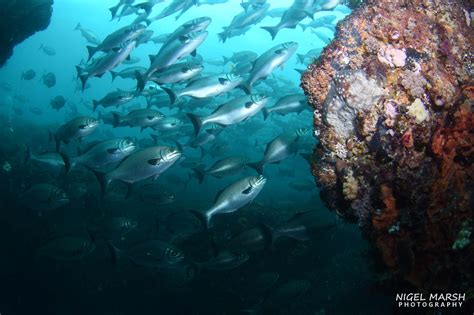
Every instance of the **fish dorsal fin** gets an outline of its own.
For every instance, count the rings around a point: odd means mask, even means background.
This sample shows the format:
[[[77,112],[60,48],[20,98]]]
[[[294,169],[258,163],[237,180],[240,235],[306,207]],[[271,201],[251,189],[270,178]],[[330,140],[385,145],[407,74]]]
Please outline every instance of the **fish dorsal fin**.
[[[247,187],[244,191],[243,189],[242,194],[248,195],[249,194],[252,192],[252,187],[250,184],[249,187]]]
[[[130,155],[124,158],[116,165],[115,169],[117,169],[132,155]]]
[[[156,56],[154,55],[149,55],[149,58],[151,65],[154,61]]]
[[[289,223],[300,219],[305,215],[311,212],[315,212],[312,210],[307,210],[305,211],[297,212],[297,213],[293,215],[290,219],[286,220],[285,223]]]
[[[215,197],[215,200],[214,198],[213,204],[215,204],[220,196],[222,195],[225,190],[225,188],[220,190],[219,190]]]
[[[221,109],[222,109],[225,104],[222,104],[218,106],[212,113],[213,114],[217,112]]]

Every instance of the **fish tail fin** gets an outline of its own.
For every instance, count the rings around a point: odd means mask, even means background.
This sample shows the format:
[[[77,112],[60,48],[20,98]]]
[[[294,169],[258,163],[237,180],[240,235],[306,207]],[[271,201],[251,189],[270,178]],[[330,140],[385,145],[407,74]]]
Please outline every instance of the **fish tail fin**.
[[[161,87],[168,95],[169,96],[171,105],[173,105],[176,101],[178,99],[178,95],[171,89],[165,87]]]
[[[276,26],[271,26],[267,27],[260,27],[270,33],[271,37],[272,35],[272,40],[274,40],[276,36],[279,31],[279,28]]]
[[[120,114],[116,112],[112,112],[113,118],[114,119],[113,123],[113,127],[115,128],[119,126],[121,122],[121,116]]]
[[[55,145],[56,151],[57,152],[59,152],[61,140],[56,136],[54,137],[56,146]]]
[[[307,71],[303,69],[299,69],[295,68],[294,70],[301,74],[301,75],[305,73]]]
[[[247,94],[251,94],[252,92],[252,87],[250,83],[246,82],[239,85],[239,89],[240,88]]]
[[[257,162],[255,162],[247,164],[247,165],[255,170],[258,174],[263,175],[264,165],[265,164],[261,161]]]
[[[187,115],[190,119],[194,127],[195,132],[195,136],[198,135],[203,125],[203,122],[201,117],[197,115],[191,113],[187,113]]]
[[[80,77],[82,74],[83,70],[81,66],[79,65],[75,67],[76,69],[78,79],[79,77],[80,79]]]
[[[78,22],[78,23],[74,29],[74,30],[78,30],[82,28],[80,22]]]
[[[219,40],[223,42],[224,43],[225,43],[227,38],[226,33],[227,32],[220,32],[222,33],[218,33]]]
[[[84,75],[82,73],[79,77],[81,81],[82,87],[82,91],[84,91],[88,78],[88,75]]]
[[[89,61],[96,52],[97,51],[97,47],[89,46],[86,47],[88,51],[88,57],[87,61]]]
[[[64,163],[64,169],[66,175],[75,164],[72,160],[67,154],[60,152],[57,153],[61,156],[61,157]]]
[[[278,236],[273,227],[267,224],[261,223],[260,223],[256,226],[258,226],[263,235],[265,243],[265,248],[271,247],[276,239],[275,235],[276,236]]]
[[[263,107],[262,112],[264,119],[265,120],[268,118],[269,114],[269,113],[268,109],[264,108]]]
[[[159,136],[155,134],[152,134],[150,135],[153,140],[155,145],[158,143]]]
[[[231,59],[225,56],[223,56],[224,64],[224,65],[230,62],[231,60]]]
[[[152,9],[154,5],[153,3],[141,3],[143,4],[139,4],[135,6],[137,7],[144,10],[147,14],[148,15],[150,14]]]
[[[298,62],[301,64],[305,63],[304,62],[305,55],[301,54],[296,54],[297,56]]]
[[[104,196],[105,196],[107,188],[110,182],[110,180],[107,176],[107,173],[104,173],[88,167],[86,166],[95,176],[98,181],[100,185],[101,191],[101,195]]]
[[[250,4],[250,2],[241,2],[241,4],[240,4],[242,8],[243,8],[246,13]]]
[[[106,244],[111,256],[111,261],[114,266],[119,266],[123,262],[123,258],[124,256],[122,250],[121,250],[116,247],[108,240],[107,239]]]
[[[116,71],[110,71],[110,72],[112,76],[112,80],[113,82],[118,75]]]
[[[120,4],[117,4],[119,5],[109,8],[109,12],[110,11],[112,16],[112,20],[115,19],[115,18],[117,14],[117,12],[119,8]]]
[[[145,74],[141,74],[138,70],[136,72],[135,70],[135,75],[137,82],[137,91],[142,92],[145,87],[146,82],[145,78]]]
[[[31,149],[29,145],[27,143],[26,148],[25,157],[23,163],[25,166],[31,159]]]
[[[190,210],[190,212],[196,216],[196,217],[200,222],[205,230],[207,230],[210,226],[211,228],[210,219],[211,221],[211,216],[208,215],[208,213],[198,211],[194,210]]]
[[[96,100],[91,101],[93,102],[93,111],[95,111],[99,105],[100,103],[100,101]]]
[[[202,183],[205,177],[205,172],[203,168],[197,167],[192,169],[196,175],[200,184]]]

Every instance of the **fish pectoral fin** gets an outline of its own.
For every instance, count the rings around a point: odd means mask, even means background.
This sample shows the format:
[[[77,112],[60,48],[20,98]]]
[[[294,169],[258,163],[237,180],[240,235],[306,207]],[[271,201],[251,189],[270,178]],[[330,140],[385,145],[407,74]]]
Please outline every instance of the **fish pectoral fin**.
[[[225,78],[220,78],[218,79],[220,84],[223,85],[224,85],[228,84],[229,80]]]
[[[247,108],[251,108],[254,104],[254,103],[250,101],[246,103],[245,106]]]
[[[242,191],[242,195],[243,194],[247,195],[251,193],[252,189],[251,185],[250,187],[249,187]]]
[[[283,49],[279,49],[275,51],[275,55],[276,53],[278,55],[283,53]]]
[[[186,73],[190,71],[191,70],[187,67],[183,67],[181,70],[182,73]]]
[[[198,56],[197,55],[197,51],[195,49],[192,53],[191,51],[191,56],[194,57]]]
[[[159,174],[155,175],[154,175],[152,179],[154,181],[155,181],[159,178]]]
[[[114,154],[120,150],[117,148],[109,148],[111,149],[107,149],[107,152],[110,154]]]
[[[154,158],[156,159],[152,159],[148,160],[148,164],[155,166],[159,164],[160,163],[160,159],[158,158]]]

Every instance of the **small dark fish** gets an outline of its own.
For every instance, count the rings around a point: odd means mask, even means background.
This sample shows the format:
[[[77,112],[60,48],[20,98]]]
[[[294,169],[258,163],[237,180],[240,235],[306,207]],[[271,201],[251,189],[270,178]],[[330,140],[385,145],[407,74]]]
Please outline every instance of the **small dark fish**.
[[[138,227],[138,221],[128,217],[118,216],[113,217],[105,218],[101,225],[102,230],[107,236],[112,237],[123,237],[134,230]]]
[[[173,203],[175,200],[175,196],[173,193],[166,190],[165,187],[155,183],[151,183],[140,186],[138,190],[138,193],[141,199],[145,201],[150,201],[157,205],[164,205]]]
[[[22,201],[31,209],[37,211],[40,215],[45,211],[53,210],[61,207],[69,203],[69,199],[67,195],[63,190],[56,186],[49,184],[36,184],[29,189],[21,195]]]
[[[183,261],[184,257],[184,253],[180,250],[172,245],[162,241],[156,240],[149,240],[135,245],[130,248],[125,250],[120,250],[109,243],[109,247],[112,253],[115,262],[119,262],[119,261],[127,258],[128,259],[137,265],[150,268],[170,268]]]
[[[43,113],[42,109],[36,106],[30,106],[29,111],[30,109],[30,112],[34,114],[39,116],[42,115],[43,115]]]
[[[45,54],[49,56],[53,56],[57,54],[56,53],[55,49],[49,46],[44,46],[42,43],[39,48],[39,50],[42,50]]]
[[[270,229],[265,226],[261,225],[256,227],[245,230],[241,232],[235,236],[226,244],[225,248],[232,251],[243,251],[251,253],[254,252],[259,252],[269,247],[272,243],[272,235]]]
[[[90,134],[96,130],[100,122],[97,119],[85,116],[81,116],[75,118],[64,124],[60,127],[54,135],[54,138],[56,142],[56,150],[59,151],[60,143],[63,142],[67,144],[71,141],[75,139],[79,139],[84,137]]]
[[[51,100],[50,104],[52,108],[58,110],[64,107],[66,102],[66,99],[62,96],[57,96]]]
[[[50,72],[45,74],[44,74],[42,79],[44,84],[45,85],[49,88],[54,87],[56,84],[56,77],[54,73]]]
[[[38,257],[46,257],[55,259],[61,261],[66,261],[79,260],[85,257],[95,250],[96,247],[94,243],[90,238],[82,236],[64,236],[50,240],[38,249],[36,253]]]
[[[222,271],[231,270],[237,268],[243,264],[249,259],[249,255],[243,252],[239,253],[236,253],[228,251],[221,251],[218,255],[205,262],[200,263],[196,263],[200,268],[210,270],[218,271]]]
[[[33,70],[32,69],[22,72],[21,79],[24,80],[31,80],[36,77],[36,72]]]

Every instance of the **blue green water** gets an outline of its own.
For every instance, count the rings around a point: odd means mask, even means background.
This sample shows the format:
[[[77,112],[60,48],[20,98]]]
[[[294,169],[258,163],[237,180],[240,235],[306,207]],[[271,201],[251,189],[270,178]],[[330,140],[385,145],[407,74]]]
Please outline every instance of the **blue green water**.
[[[47,140],[61,125],[78,116],[105,117],[114,110],[126,115],[131,109],[146,108],[146,98],[140,95],[126,105],[92,111],[92,101],[118,89],[134,91],[137,85],[136,80],[118,78],[112,82],[110,74],[89,79],[90,87],[82,92],[75,67],[87,58],[87,42],[75,28],[78,23],[94,32],[102,39],[119,28],[133,22],[135,15],[111,21],[109,9],[116,1],[78,1],[59,0],[55,2],[50,26],[17,46],[12,57],[0,71],[0,112],[2,140],[0,160],[2,181],[1,245],[5,254],[0,261],[0,314],[238,314],[247,312],[270,314],[380,314],[391,302],[377,291],[373,265],[368,257],[368,247],[356,227],[342,223],[321,202],[307,161],[299,153],[310,153],[318,141],[312,135],[312,111],[309,107],[299,114],[271,115],[265,121],[261,113],[225,128],[215,140],[204,145],[203,150],[185,146],[192,134],[192,126],[185,113],[205,115],[234,97],[246,94],[238,88],[230,94],[213,97],[195,107],[186,96],[180,105],[164,105],[154,109],[167,116],[179,117],[189,129],[173,137],[158,137],[158,144],[176,147],[176,140],[185,147],[181,159],[153,181],[144,179],[161,199],[164,193],[175,197],[166,201],[141,196],[140,187],[136,187],[127,199],[125,185],[114,181],[105,197],[101,196],[98,181],[87,168],[78,167],[65,174],[54,174],[29,161],[24,162],[27,148],[35,155],[45,152],[54,152],[54,143]],[[282,29],[274,40],[260,27],[278,24],[279,18],[266,17],[242,36],[232,37],[222,44],[217,35],[242,9],[240,1],[232,0],[223,4],[193,6],[176,21],[175,14],[152,23],[147,29],[157,35],[171,32],[184,22],[202,16],[212,17],[208,37],[196,52],[202,57],[205,74],[229,73],[233,64],[213,65],[236,52],[248,49],[260,55],[275,45],[290,41],[299,43],[297,54],[323,48],[334,35],[334,27],[350,10],[341,5],[332,10],[315,12],[314,20],[333,15],[332,21],[316,29]],[[234,175],[221,178],[207,176],[201,185],[191,167],[208,167],[223,157],[239,155],[256,162],[261,159],[267,143],[282,133],[290,133],[299,128],[306,128],[310,131],[298,141],[298,150],[279,163],[265,166],[266,183],[260,194],[248,205],[234,212],[215,216],[213,227],[206,230],[189,210],[203,211],[209,208],[219,191],[244,177],[258,175],[248,166]],[[210,262],[228,249],[228,244],[243,232],[254,229],[270,229],[282,225],[299,212],[307,212],[301,226],[311,229],[310,238],[305,241],[282,237],[258,250],[248,250],[244,245],[236,251],[247,257],[245,261],[232,267],[209,268]],[[130,136],[142,149],[154,145],[150,135],[158,133],[148,128],[142,132],[136,127],[115,127],[102,121],[96,131],[83,139],[61,144],[61,152],[72,158],[90,142]],[[256,92],[269,95],[268,109],[280,98],[292,93],[300,93],[298,68],[305,69],[294,54],[289,61],[256,87]],[[157,240],[184,253],[184,260],[171,268],[151,268],[133,260],[130,248],[151,240]],[[52,184],[64,190],[70,196],[67,204],[39,215],[25,199],[32,186],[45,183]],[[57,259],[58,248],[51,254],[42,254],[46,243],[69,236],[76,236],[94,243],[94,250],[73,259]],[[133,50],[132,57],[141,59],[135,66],[149,67],[148,55],[158,53],[160,45],[149,42]],[[117,217],[133,219],[138,225],[125,233],[107,230],[111,220]],[[58,110],[51,107],[51,99],[60,95],[66,99],[66,105]],[[54,73],[57,84],[48,88],[41,77],[48,72]],[[267,1],[271,8],[288,7],[293,1]],[[37,75],[31,80],[22,80],[22,73],[32,69]],[[151,17],[163,9],[170,1],[155,5]],[[50,56],[40,48],[41,44],[55,50]],[[307,17],[301,23],[306,24],[312,21]],[[119,65],[119,70],[133,65]]]

